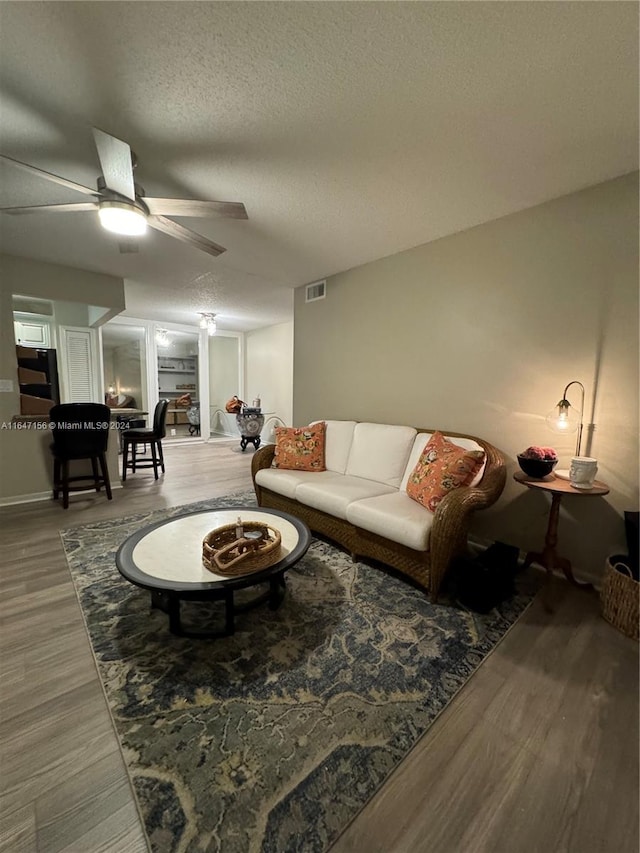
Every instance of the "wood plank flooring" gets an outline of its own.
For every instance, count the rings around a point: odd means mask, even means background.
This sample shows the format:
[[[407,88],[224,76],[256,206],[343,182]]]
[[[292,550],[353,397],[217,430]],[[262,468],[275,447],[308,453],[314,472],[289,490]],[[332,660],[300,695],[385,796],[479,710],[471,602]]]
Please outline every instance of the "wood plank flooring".
[[[465,853],[638,853],[638,646],[602,620],[596,596],[576,590],[558,579],[553,586],[554,613],[549,614],[537,600],[331,849],[333,853]],[[166,447],[167,475],[156,484],[150,471],[131,476],[109,503],[101,495],[74,495],[68,511],[50,501],[0,509],[0,852],[17,853],[143,853],[147,845],[107,707],[58,534],[59,529],[249,489],[251,449],[242,455],[236,441]]]

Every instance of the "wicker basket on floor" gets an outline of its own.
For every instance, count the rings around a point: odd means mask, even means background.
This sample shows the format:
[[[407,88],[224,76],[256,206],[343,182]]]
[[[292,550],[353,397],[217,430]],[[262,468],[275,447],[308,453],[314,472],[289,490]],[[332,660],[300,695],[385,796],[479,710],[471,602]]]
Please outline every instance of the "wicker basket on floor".
[[[602,606],[602,614],[605,619],[626,635],[636,640],[639,640],[639,594],[640,584],[634,580],[628,567],[621,556],[615,556],[607,559],[604,579],[600,595]]]
[[[203,539],[203,565],[212,572],[230,577],[252,573],[270,567],[281,559],[281,535],[279,531],[261,522],[253,521],[242,521],[243,532],[250,535],[238,538],[236,531],[238,525],[234,523],[222,526],[211,531]],[[249,537],[257,532],[261,532],[261,538],[254,539]]]

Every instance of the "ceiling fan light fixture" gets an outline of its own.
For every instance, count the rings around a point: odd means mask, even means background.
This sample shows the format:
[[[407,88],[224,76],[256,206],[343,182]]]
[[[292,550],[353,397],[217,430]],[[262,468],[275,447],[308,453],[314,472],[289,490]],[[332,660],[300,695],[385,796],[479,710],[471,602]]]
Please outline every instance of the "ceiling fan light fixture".
[[[133,204],[116,201],[101,201],[98,213],[101,225],[110,232],[125,236],[140,236],[145,234],[147,229],[146,214]]]
[[[0,211],[16,215],[37,212],[58,213],[88,211],[95,213],[97,208],[102,228],[123,238],[135,238],[145,234],[147,226],[216,258],[225,251],[224,247],[167,217],[177,216],[249,219],[244,204],[237,202],[191,199],[147,197],[143,188],[134,181],[134,169],[138,161],[128,143],[94,126],[93,135],[102,174],[98,176],[96,190],[0,153],[0,163],[22,170],[58,185],[91,197],[91,201],[68,203],[1,207]],[[119,249],[122,254],[138,252],[135,239],[120,239]]]

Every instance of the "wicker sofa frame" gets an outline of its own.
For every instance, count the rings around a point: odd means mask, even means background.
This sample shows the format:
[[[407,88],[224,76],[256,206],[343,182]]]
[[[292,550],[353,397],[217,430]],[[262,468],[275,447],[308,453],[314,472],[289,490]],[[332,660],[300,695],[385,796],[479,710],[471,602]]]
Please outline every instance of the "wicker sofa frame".
[[[303,520],[312,531],[330,539],[349,551],[353,559],[369,558],[390,567],[407,576],[418,586],[429,592],[432,603],[436,601],[446,573],[453,559],[467,552],[467,539],[471,517],[475,511],[485,509],[496,502],[504,489],[506,478],[505,458],[498,449],[484,440],[468,434],[446,432],[446,436],[473,439],[484,448],[487,460],[482,479],[475,487],[463,487],[449,493],[437,507],[430,536],[430,549],[424,552],[415,550],[358,527],[343,519],[331,515],[261,486],[254,480],[257,472],[272,465],[275,449],[273,444],[264,446],[252,457],[252,477],[258,505],[287,512]],[[434,433],[434,429],[419,428],[418,433]]]

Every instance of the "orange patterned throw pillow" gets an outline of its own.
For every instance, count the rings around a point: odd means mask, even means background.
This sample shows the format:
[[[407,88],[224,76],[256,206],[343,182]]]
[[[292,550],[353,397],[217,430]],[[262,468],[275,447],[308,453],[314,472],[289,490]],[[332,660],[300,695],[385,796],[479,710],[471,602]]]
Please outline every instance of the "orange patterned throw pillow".
[[[274,459],[276,468],[309,471],[325,471],[325,444],[326,422],[321,422],[310,426],[298,428],[275,427],[276,445]]]
[[[415,500],[434,513],[437,506],[447,493],[459,487],[469,485],[484,462],[484,451],[467,450],[451,442],[440,432],[435,432],[426,445],[413,471],[409,477],[406,488],[408,496]]]

